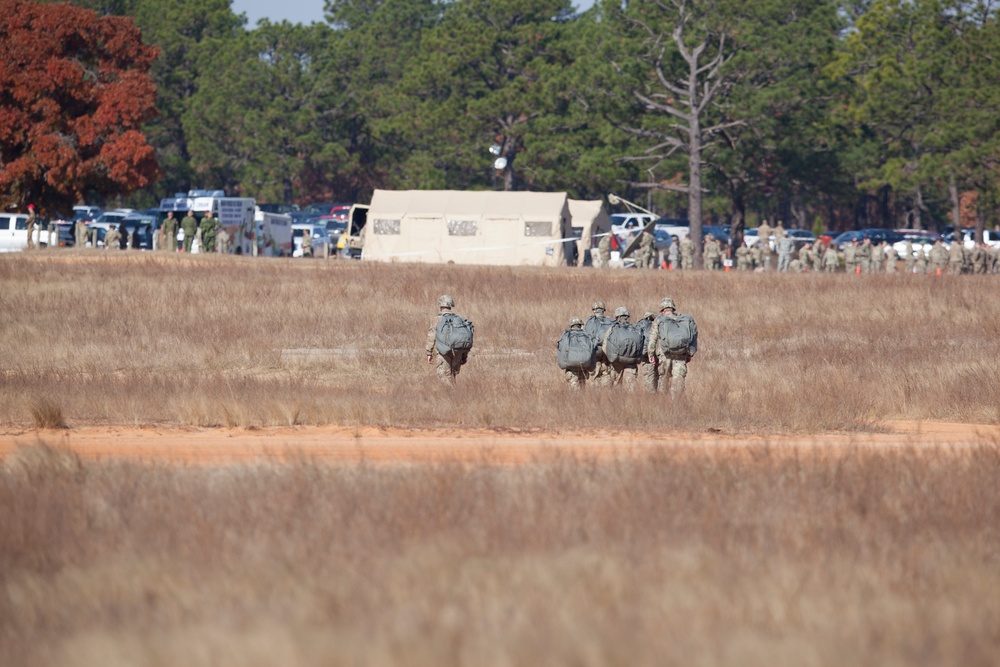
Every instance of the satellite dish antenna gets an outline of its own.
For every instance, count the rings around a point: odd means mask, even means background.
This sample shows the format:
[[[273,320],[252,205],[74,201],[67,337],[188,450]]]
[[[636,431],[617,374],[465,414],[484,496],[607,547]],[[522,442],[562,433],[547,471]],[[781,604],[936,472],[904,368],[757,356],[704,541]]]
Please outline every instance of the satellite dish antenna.
[[[507,159],[504,157],[498,157],[494,163],[494,168],[497,170],[501,170],[505,169],[508,163]]]
[[[489,148],[489,152],[494,155],[500,155],[501,150],[501,146],[499,144],[493,143]]]

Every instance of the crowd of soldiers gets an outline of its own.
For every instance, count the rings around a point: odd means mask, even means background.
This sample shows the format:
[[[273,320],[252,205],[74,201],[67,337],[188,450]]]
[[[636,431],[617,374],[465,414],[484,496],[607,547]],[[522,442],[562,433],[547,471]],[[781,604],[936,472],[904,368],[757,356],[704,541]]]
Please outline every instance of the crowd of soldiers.
[[[886,242],[873,242],[868,237],[861,241],[852,240],[839,249],[823,238],[797,246],[795,238],[786,234],[781,221],[772,228],[765,220],[758,228],[758,239],[774,239],[773,243],[761,241],[754,243],[747,240],[735,250],[732,265],[737,271],[820,272],[846,272],[859,274],[892,273],[902,270],[907,273],[962,274],[977,274],[1000,273],[1000,249],[981,242],[970,249],[959,241],[947,246],[938,238],[930,249],[906,239],[900,250]],[[669,245],[664,267],[681,270],[694,269],[694,242],[686,236]],[[725,266],[729,248],[711,234],[706,234],[703,246],[704,269],[721,271]],[[651,233],[642,231],[636,261],[637,268],[658,268],[655,241]],[[603,236],[593,257],[593,266],[608,266],[610,262],[610,234]]]
[[[193,210],[189,210],[186,216],[178,222],[172,211],[166,213],[166,217],[154,234],[153,243],[154,249],[172,252],[192,252],[194,241],[198,240],[200,253],[228,253],[230,249],[230,238],[228,232],[213,215],[211,211],[206,212],[201,221],[196,218]],[[104,239],[104,248],[109,249],[137,248],[135,237],[129,239],[127,234],[119,231],[116,225],[110,225]],[[76,245],[82,248],[86,243],[89,229],[84,221],[76,224]],[[180,248],[178,246],[178,229],[184,233]],[[92,243],[96,246],[96,236]],[[81,241],[81,227],[83,236]]]

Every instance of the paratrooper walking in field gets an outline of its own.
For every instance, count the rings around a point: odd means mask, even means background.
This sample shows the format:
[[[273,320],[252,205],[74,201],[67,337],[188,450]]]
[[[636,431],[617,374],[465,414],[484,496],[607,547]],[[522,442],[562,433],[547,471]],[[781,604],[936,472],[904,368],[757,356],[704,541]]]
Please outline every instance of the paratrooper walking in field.
[[[629,323],[630,313],[626,307],[622,306],[616,309],[614,323],[607,329],[600,346],[610,367],[609,379],[607,383],[609,387],[624,385],[625,389],[630,392],[634,391],[638,378],[638,362],[644,356],[642,330]]]
[[[585,387],[589,372],[586,366],[593,364],[596,344],[590,336],[583,331],[583,320],[578,317],[572,317],[569,322],[569,327],[556,342],[558,355],[565,379],[572,389],[579,390]],[[588,357],[583,360],[584,356]]]
[[[786,272],[790,269],[791,256],[794,250],[795,243],[793,238],[784,234],[784,230],[781,228],[781,238],[776,240],[776,247],[778,255],[778,272]],[[776,239],[778,235],[778,228],[776,228],[775,233]],[[779,221],[779,229],[781,223]]]
[[[675,301],[670,297],[665,297],[660,304],[660,315],[651,326],[647,343],[647,355],[649,363],[658,365],[657,371],[663,381],[668,383],[671,400],[678,400],[684,393],[688,371],[688,364],[697,352],[697,327],[690,315],[677,315]]]
[[[453,386],[462,366],[467,363],[472,344],[472,323],[452,312],[455,304],[454,299],[449,295],[443,295],[438,298],[439,312],[432,322],[427,332],[425,350],[428,364],[436,362],[436,375],[441,382],[448,386]]]
[[[169,252],[176,252],[177,248],[177,228],[178,224],[173,211],[168,211],[165,219],[162,224],[162,229],[164,240],[164,249]]]
[[[194,216],[194,210],[189,210],[187,214],[181,221],[181,228],[184,234],[182,249],[184,253],[191,253],[192,247],[198,227],[198,221]]]
[[[218,220],[213,217],[212,211],[207,211],[199,226],[200,235],[200,252],[207,253],[213,253],[215,250],[215,245],[219,224]]]
[[[714,234],[707,234],[705,239],[703,251],[704,253],[704,261],[705,269],[710,270],[719,270],[722,265],[722,253],[719,241],[715,239]]]
[[[597,345],[596,358],[596,365],[589,379],[597,386],[606,386],[610,378],[611,368],[602,348],[601,343],[608,328],[614,323],[613,319],[606,316],[606,304],[601,300],[597,300],[592,305],[592,314],[584,324],[584,329],[594,340]]]
[[[681,268],[684,270],[692,270],[694,267],[694,250],[693,243],[690,236],[685,236],[680,242]]]

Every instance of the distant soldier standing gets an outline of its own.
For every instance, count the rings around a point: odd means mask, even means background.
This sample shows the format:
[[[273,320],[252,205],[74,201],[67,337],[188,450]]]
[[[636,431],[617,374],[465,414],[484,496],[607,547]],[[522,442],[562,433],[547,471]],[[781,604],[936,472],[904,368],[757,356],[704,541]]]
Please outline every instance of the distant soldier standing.
[[[83,248],[86,246],[88,233],[89,230],[87,224],[82,219],[75,224],[75,246],[78,248]]]
[[[872,273],[871,261],[873,253],[873,248],[869,238],[865,238],[857,251],[857,255],[859,260],[859,266],[861,267],[862,273],[867,274]]]
[[[781,236],[776,241],[776,247],[778,254],[778,272],[787,272],[790,267],[791,257],[795,244],[793,238],[784,234],[784,230],[780,226],[780,221],[779,226],[775,231],[775,236],[778,237],[778,230],[781,229]]]
[[[668,260],[670,268],[674,270],[680,269],[680,257],[679,250],[680,242],[677,236],[671,236],[671,243],[668,250]]]
[[[783,226],[783,222],[779,220],[774,228],[772,232],[775,239],[776,246],[778,242],[786,236],[785,228]]]
[[[598,255],[600,259],[599,267],[604,268],[608,268],[610,265],[611,239],[611,231],[603,235],[598,245]]]
[[[961,234],[956,233],[956,237],[952,242],[951,247],[948,252],[948,265],[950,274],[956,275],[961,273],[965,262],[965,251]]]
[[[641,232],[640,247],[640,268],[652,269],[656,267],[655,258],[656,252],[654,235],[648,231]]]
[[[721,248],[719,243],[715,238],[713,234],[707,234],[704,245],[704,258],[705,268],[709,270],[719,270],[721,267]]]
[[[751,250],[744,240],[744,244],[739,247],[736,251],[736,266],[737,270],[744,271],[752,269],[752,263]]]
[[[168,211],[165,219],[162,225],[162,229],[164,237],[164,249],[170,252],[176,252],[177,246],[177,222],[173,211]]]
[[[816,272],[819,272],[823,270],[823,266],[824,248],[821,239],[816,239],[812,246],[809,256],[811,262],[812,270]]]
[[[772,251],[771,240],[772,230],[765,218],[758,227],[758,241],[762,255],[762,266],[764,271],[770,271],[770,260]]]
[[[885,251],[886,263],[885,267],[886,273],[895,273],[897,266],[897,252],[893,246],[888,244]]]
[[[312,235],[310,229],[304,229],[301,238],[301,249],[303,258],[312,257]]]
[[[750,248],[751,267],[755,270],[763,270],[763,253],[759,242],[751,247]]]
[[[932,272],[943,271],[948,264],[949,255],[947,250],[942,243],[941,239],[937,239],[929,252],[929,258]]]
[[[825,272],[836,272],[839,268],[839,262],[840,262],[838,253],[833,244],[830,244],[824,252],[823,259],[823,267]]]
[[[685,236],[680,242],[681,268],[684,270],[692,270],[694,267],[694,248],[693,243],[689,236]]]
[[[652,324],[647,344],[647,354],[650,364],[658,364],[658,373],[670,386],[669,392],[672,400],[678,400],[683,394],[685,389],[688,364],[697,351],[697,326],[690,316],[677,314],[674,300],[670,297],[665,297],[660,304],[660,315]]]
[[[34,230],[37,222],[37,218],[34,205],[30,203],[27,205],[28,217],[26,222],[27,240],[26,250],[31,250],[35,248],[34,234]]]
[[[207,211],[199,226],[201,234],[200,252],[211,253],[215,251],[215,246],[216,238],[219,226],[218,220],[213,217],[212,211]]]
[[[450,295],[441,295],[438,300],[439,313],[432,322],[427,333],[425,350],[428,364],[433,363],[436,357],[436,375],[441,382],[448,386],[453,386],[462,366],[467,362],[472,340],[471,322],[453,314],[454,300]],[[468,324],[468,341],[469,349],[461,350],[454,349],[452,342],[446,340],[449,336],[445,328],[454,330],[455,327],[445,327],[444,318],[448,318],[449,324],[453,322],[457,325],[456,319]]]
[[[226,228],[220,225],[220,226],[216,241],[216,251],[220,254],[229,254],[229,246],[230,238]]]
[[[120,250],[120,235],[115,225],[111,225],[105,236],[104,243],[105,250]]]
[[[799,249],[798,256],[798,260],[800,263],[803,271],[808,271],[811,264],[810,259],[811,247],[807,242]]]
[[[845,265],[845,269],[848,274],[854,274],[858,266],[857,249],[857,245],[856,240],[852,240],[843,247]]]
[[[869,261],[871,269],[871,273],[882,273],[885,258],[884,247],[880,241],[871,245],[871,256]]]
[[[905,268],[906,273],[913,273],[915,264],[914,247],[910,239],[906,239],[904,243],[903,249]]]
[[[181,221],[181,228],[184,234],[183,245],[183,253],[191,253],[192,246],[198,226],[198,221],[194,216],[194,210],[189,210],[187,214]]]
[[[928,261],[926,252],[923,247],[918,245],[915,249],[914,254],[915,255],[914,262],[914,271],[919,274],[925,274],[927,271],[927,267]]]

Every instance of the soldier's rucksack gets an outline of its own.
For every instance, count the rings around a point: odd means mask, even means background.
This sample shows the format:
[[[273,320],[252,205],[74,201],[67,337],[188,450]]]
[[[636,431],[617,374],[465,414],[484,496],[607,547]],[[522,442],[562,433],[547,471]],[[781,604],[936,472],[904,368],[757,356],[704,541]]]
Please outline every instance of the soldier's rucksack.
[[[657,318],[660,344],[663,351],[670,354],[676,354],[687,353],[689,348],[697,337],[697,327],[692,317],[685,314],[671,316],[661,316]]]
[[[614,363],[618,362],[630,364],[638,362],[644,355],[643,345],[644,337],[642,330],[638,326],[628,323],[616,323],[610,329],[606,343],[606,355],[609,362]]]
[[[454,313],[445,313],[439,317],[435,334],[435,347],[438,353],[445,356],[449,353],[458,354],[467,353],[471,350],[473,345],[474,329],[473,324],[468,320]]]
[[[574,371],[591,372],[596,366],[596,342],[587,332],[580,329],[565,330],[558,342],[557,362],[560,369]]]
[[[602,361],[606,359],[600,344],[609,328],[615,323],[614,319],[604,316],[591,315],[584,324],[583,330],[591,336],[595,341],[597,345],[597,358]]]

